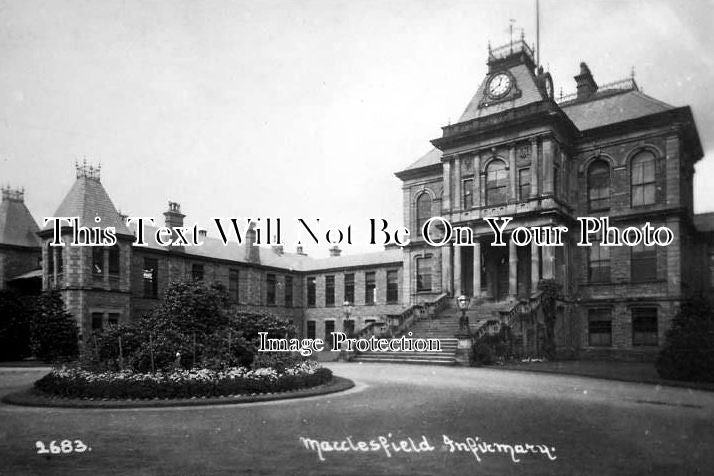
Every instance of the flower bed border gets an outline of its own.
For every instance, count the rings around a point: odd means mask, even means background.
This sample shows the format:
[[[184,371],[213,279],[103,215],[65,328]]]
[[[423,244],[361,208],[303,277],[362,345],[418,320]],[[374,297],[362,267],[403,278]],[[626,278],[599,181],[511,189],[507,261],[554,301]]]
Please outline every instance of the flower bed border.
[[[345,378],[333,376],[328,383],[312,387],[280,392],[212,397],[213,398],[199,397],[175,399],[163,398],[125,400],[119,399],[99,399],[65,398],[54,396],[40,392],[32,388],[9,394],[2,398],[3,403],[22,406],[45,407],[78,408],[119,409],[124,408],[183,407],[250,403],[302,398],[330,394],[347,390],[354,387],[354,382]]]

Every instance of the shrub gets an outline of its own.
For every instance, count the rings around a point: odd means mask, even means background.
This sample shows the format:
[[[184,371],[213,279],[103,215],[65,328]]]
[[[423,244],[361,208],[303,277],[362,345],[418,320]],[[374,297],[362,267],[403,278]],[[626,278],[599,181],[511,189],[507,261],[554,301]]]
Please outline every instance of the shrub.
[[[32,311],[33,315],[31,323],[31,348],[34,355],[45,362],[69,361],[77,358],[79,350],[78,345],[78,329],[75,321],[71,314],[67,312],[61,297],[56,291],[50,291],[38,296]]]
[[[658,356],[656,363],[657,371],[662,378],[677,380],[699,381],[714,382],[714,316],[711,302],[703,298],[695,298],[683,304],[680,311],[673,320],[672,326],[666,335],[665,343]]]

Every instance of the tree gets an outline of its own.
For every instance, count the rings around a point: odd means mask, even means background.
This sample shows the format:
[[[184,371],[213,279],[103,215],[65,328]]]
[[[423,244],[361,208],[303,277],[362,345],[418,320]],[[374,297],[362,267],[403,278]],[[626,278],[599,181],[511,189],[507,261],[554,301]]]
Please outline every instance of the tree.
[[[667,332],[665,342],[657,358],[656,367],[660,376],[666,379],[714,382],[714,309],[710,301],[702,297],[696,297],[682,304],[680,311],[673,320],[671,328]]]
[[[0,360],[19,360],[31,355],[30,348],[30,317],[31,319],[30,304],[28,298],[24,298],[15,292],[9,291],[0,291],[0,326]]]
[[[46,362],[68,361],[76,359],[78,355],[78,329],[75,319],[66,311],[64,303],[60,295],[55,291],[49,291],[38,296],[32,311],[33,315],[31,322],[31,348],[34,355],[38,358]]]

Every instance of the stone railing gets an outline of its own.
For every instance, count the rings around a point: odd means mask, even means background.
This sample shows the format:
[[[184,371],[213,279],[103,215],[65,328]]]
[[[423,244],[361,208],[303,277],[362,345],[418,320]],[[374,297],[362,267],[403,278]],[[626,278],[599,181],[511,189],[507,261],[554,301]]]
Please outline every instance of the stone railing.
[[[490,319],[476,331],[475,338],[477,339],[487,334],[497,334],[500,330],[501,326],[506,325],[510,327],[514,326],[522,316],[529,315],[540,307],[542,303],[543,292],[539,290],[532,294],[529,298],[516,301],[507,309],[499,311],[499,319]]]

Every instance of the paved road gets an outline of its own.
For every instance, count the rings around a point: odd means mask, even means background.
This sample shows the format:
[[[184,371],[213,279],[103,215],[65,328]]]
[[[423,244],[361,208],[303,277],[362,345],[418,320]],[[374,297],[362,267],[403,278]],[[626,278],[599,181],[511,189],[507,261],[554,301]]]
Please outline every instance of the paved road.
[[[343,394],[272,403],[195,408],[110,410],[37,409],[0,405],[0,474],[324,474],[328,475],[417,474],[594,474],[709,474],[714,465],[714,393],[568,376],[481,369],[370,364],[328,364],[337,374],[353,379],[358,387]],[[92,451],[47,457],[37,454],[36,441],[80,439],[91,447]],[[41,371],[0,369],[0,394],[21,387],[41,375]],[[300,437],[309,438],[307,446],[324,440],[320,450],[306,448]]]

